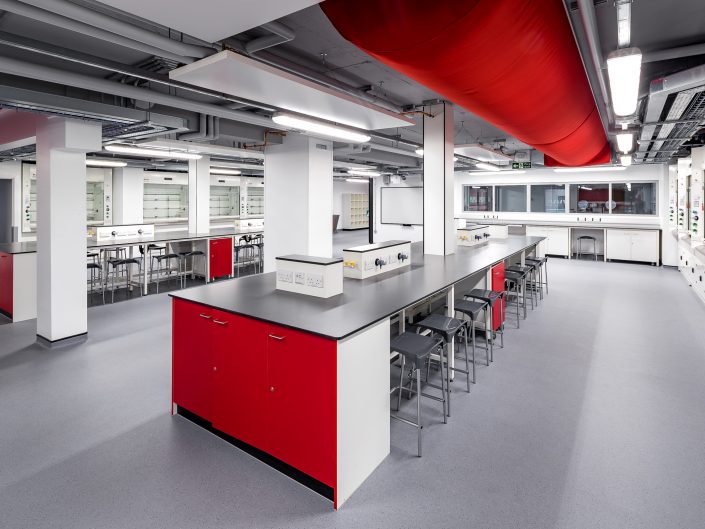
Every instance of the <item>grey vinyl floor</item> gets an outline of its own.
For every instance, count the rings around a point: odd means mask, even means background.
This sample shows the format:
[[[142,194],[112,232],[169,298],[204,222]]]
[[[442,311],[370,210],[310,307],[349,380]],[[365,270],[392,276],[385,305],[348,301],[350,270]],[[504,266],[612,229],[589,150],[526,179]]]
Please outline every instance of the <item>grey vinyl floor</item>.
[[[425,432],[425,457],[415,458],[415,430],[401,423],[393,422],[391,454],[339,512],[326,500],[182,418],[170,416],[170,317],[168,297],[162,294],[89,310],[89,339],[81,345],[48,351],[34,345],[34,322],[0,325],[0,525],[3,529],[200,528],[567,528],[703,528],[705,517],[705,311],[676,271],[646,266],[551,259],[550,294],[518,329],[508,328],[505,349],[496,351],[491,367],[479,366],[478,383],[468,395],[456,381],[452,417],[447,425],[441,424],[437,403],[424,402],[423,411],[430,424]]]

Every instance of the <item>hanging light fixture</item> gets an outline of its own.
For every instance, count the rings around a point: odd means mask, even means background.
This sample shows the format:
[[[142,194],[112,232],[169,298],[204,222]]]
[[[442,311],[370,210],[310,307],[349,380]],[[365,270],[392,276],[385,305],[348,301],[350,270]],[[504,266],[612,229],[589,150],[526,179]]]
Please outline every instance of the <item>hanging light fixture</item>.
[[[637,105],[642,57],[641,51],[637,48],[633,47],[616,50],[607,56],[607,64],[613,110],[617,116],[627,116],[635,113]]]
[[[85,166],[92,167],[108,167],[113,168],[126,167],[127,163],[123,161],[116,160],[94,159],[90,158],[86,158]]]
[[[632,163],[632,155],[628,154],[627,154],[620,156],[620,162],[622,166],[626,167],[631,165]],[[628,190],[630,190],[631,186],[631,184],[627,184]]]
[[[141,155],[149,157],[154,157],[172,159],[195,160],[201,159],[203,155],[180,151],[175,151],[154,149],[131,146],[133,145],[111,144],[105,146],[104,149],[109,152],[115,152],[125,154]]]
[[[616,135],[616,139],[618,148],[622,153],[626,154],[630,152],[632,148],[633,144],[633,134],[630,132],[621,133]]]
[[[271,118],[275,123],[295,129],[340,139],[356,143],[362,143],[369,142],[371,138],[370,135],[348,128],[328,123],[320,120],[283,113],[278,113]]]

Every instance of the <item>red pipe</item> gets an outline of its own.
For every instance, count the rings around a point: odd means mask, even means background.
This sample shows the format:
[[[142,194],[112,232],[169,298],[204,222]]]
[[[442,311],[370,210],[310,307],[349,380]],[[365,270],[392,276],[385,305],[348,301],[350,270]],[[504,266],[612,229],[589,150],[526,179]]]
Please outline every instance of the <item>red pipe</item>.
[[[327,0],[321,4],[322,9],[343,37],[372,56],[524,142],[545,153],[547,164],[576,166],[609,163],[611,152],[583,67],[562,0]]]

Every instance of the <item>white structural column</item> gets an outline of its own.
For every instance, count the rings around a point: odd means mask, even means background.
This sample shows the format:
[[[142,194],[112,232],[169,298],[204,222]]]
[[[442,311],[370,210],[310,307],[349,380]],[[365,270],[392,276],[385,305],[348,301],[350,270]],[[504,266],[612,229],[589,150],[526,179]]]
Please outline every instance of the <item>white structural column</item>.
[[[189,232],[196,233],[207,233],[210,228],[210,156],[204,156],[198,160],[189,160],[188,183],[189,200],[188,202],[189,208],[188,217]]]
[[[292,133],[284,138],[282,144],[269,146],[265,153],[265,250],[264,272],[275,271],[275,258],[282,255],[297,254],[332,257],[332,225],[333,161],[332,142]]]
[[[113,224],[118,225],[139,224],[143,223],[144,179],[144,169],[124,167],[113,169]]]
[[[424,115],[423,122],[424,152],[423,194],[424,202],[424,218],[423,241],[425,254],[440,255],[447,255],[455,252],[456,242],[454,219],[454,132],[453,109],[449,103],[440,103],[423,108],[430,116]]]
[[[37,336],[49,342],[53,342],[85,334],[87,330],[86,273],[86,177],[85,152],[101,150],[101,125],[62,118],[52,118],[37,127]]]

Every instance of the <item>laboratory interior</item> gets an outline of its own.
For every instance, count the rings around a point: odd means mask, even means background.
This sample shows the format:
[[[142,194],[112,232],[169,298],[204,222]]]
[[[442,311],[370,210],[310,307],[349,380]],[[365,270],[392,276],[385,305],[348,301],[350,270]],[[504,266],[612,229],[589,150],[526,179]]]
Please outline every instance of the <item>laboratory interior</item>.
[[[705,527],[705,2],[701,0],[203,0],[0,0],[0,527],[9,529],[254,528],[695,529]]]

